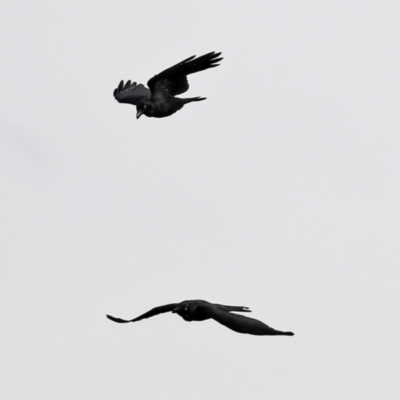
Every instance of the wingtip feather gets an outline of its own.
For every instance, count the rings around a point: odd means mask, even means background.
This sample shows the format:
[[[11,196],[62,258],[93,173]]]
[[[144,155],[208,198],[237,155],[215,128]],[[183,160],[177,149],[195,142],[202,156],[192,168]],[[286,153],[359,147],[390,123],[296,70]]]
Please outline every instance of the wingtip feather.
[[[132,321],[125,320],[111,316],[112,315],[106,315],[106,317],[114,322],[121,323],[125,323],[130,322]]]

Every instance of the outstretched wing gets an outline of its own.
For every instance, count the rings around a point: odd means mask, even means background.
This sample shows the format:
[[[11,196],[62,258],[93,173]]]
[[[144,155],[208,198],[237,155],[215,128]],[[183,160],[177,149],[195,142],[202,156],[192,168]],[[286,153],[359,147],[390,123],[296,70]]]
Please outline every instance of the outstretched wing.
[[[276,330],[272,328],[260,321],[253,318],[247,317],[242,315],[230,313],[216,308],[213,308],[212,312],[210,312],[210,317],[230,329],[240,333],[256,335],[288,335],[292,336],[294,334],[291,332],[284,332]]]
[[[181,94],[187,91],[189,87],[189,84],[187,79],[187,75],[202,71],[211,68],[218,66],[218,62],[222,60],[221,53],[212,52],[199,57],[192,56],[156,75],[147,82],[148,86],[150,89],[153,97],[171,95],[173,96]]]
[[[115,322],[120,323],[134,322],[139,321],[143,319],[152,317],[162,313],[170,312],[176,308],[178,304],[177,303],[173,303],[173,304],[164,305],[162,306],[156,307],[134,319],[130,320],[126,320],[107,315],[106,314],[107,318]]]
[[[122,80],[119,85],[114,91],[114,96],[117,101],[121,103],[126,103],[134,105],[137,105],[139,101],[145,98],[150,98],[151,94],[150,90],[142,84],[138,84],[135,82],[131,83],[129,79],[124,85],[124,81]]]

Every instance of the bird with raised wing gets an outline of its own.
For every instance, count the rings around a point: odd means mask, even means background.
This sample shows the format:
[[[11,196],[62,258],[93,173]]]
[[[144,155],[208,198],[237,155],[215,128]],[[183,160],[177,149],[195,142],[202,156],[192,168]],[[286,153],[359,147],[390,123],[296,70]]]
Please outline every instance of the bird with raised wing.
[[[286,332],[273,329],[264,323],[258,320],[231,312],[252,312],[248,307],[238,306],[230,306],[210,303],[203,300],[187,300],[179,303],[174,303],[156,307],[145,313],[131,320],[126,320],[107,315],[107,318],[115,322],[120,323],[136,322],[148,318],[155,316],[162,313],[170,312],[175,313],[182,317],[186,321],[201,321],[213,319],[228,328],[239,333],[255,335],[280,335],[293,336],[294,332]]]
[[[119,85],[114,91],[114,97],[118,102],[131,104],[136,106],[137,110],[136,118],[144,114],[148,117],[153,117],[160,118],[170,116],[183,107],[187,103],[205,100],[207,98],[201,97],[182,98],[174,97],[185,92],[189,89],[189,84],[187,78],[188,75],[218,66],[218,62],[222,61],[221,53],[211,52],[200,57],[192,56],[156,75],[147,82],[148,88],[141,84],[128,80],[125,84],[122,80]]]

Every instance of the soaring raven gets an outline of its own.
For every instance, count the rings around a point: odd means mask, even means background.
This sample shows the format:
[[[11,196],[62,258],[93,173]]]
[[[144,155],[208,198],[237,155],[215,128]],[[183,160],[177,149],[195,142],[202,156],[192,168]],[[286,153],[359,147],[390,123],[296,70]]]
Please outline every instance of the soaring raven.
[[[241,312],[251,312],[250,308],[239,306],[230,306],[215,304],[202,300],[187,300],[180,303],[175,303],[156,307],[134,319],[128,320],[117,318],[107,315],[107,318],[115,322],[120,323],[136,322],[146,318],[149,318],[159,314],[169,312],[176,313],[182,317],[185,321],[201,321],[209,319],[213,319],[232,330],[241,333],[255,335],[282,335],[293,336],[295,333],[275,330],[262,322],[258,320],[241,315],[231,313],[232,311]]]
[[[193,101],[201,101],[207,99],[203,97],[181,98],[173,97],[186,92],[189,88],[189,84],[187,79],[187,75],[218,66],[218,62],[222,60],[221,53],[212,52],[199,57],[192,56],[154,76],[147,83],[149,89],[142,84],[133,83],[129,80],[124,84],[123,80],[114,91],[114,97],[118,102],[136,105],[137,109],[136,117],[138,118],[143,114],[149,117],[153,117],[160,118],[169,116],[181,109],[184,105]]]

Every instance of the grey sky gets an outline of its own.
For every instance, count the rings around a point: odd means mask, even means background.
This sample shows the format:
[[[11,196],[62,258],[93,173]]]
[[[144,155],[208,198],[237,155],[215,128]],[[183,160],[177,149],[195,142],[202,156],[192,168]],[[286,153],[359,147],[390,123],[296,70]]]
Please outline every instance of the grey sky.
[[[0,16],[1,91],[0,126],[0,261],[1,265],[0,398],[9,399],[372,399],[397,399],[400,395],[399,356],[400,212],[400,5],[396,2],[330,2],[133,1],[67,2],[36,1],[4,2]],[[145,83],[151,76],[190,56],[222,50],[224,58],[220,67],[191,76],[188,96],[206,96],[206,101],[189,105],[168,119],[135,119],[135,107],[116,103],[111,93],[122,78]],[[187,323],[173,314],[122,327],[105,319],[106,313],[130,319],[160,304],[198,298],[220,303],[252,307],[254,317],[278,329],[295,331],[295,337],[253,337],[235,333],[212,321]]]

